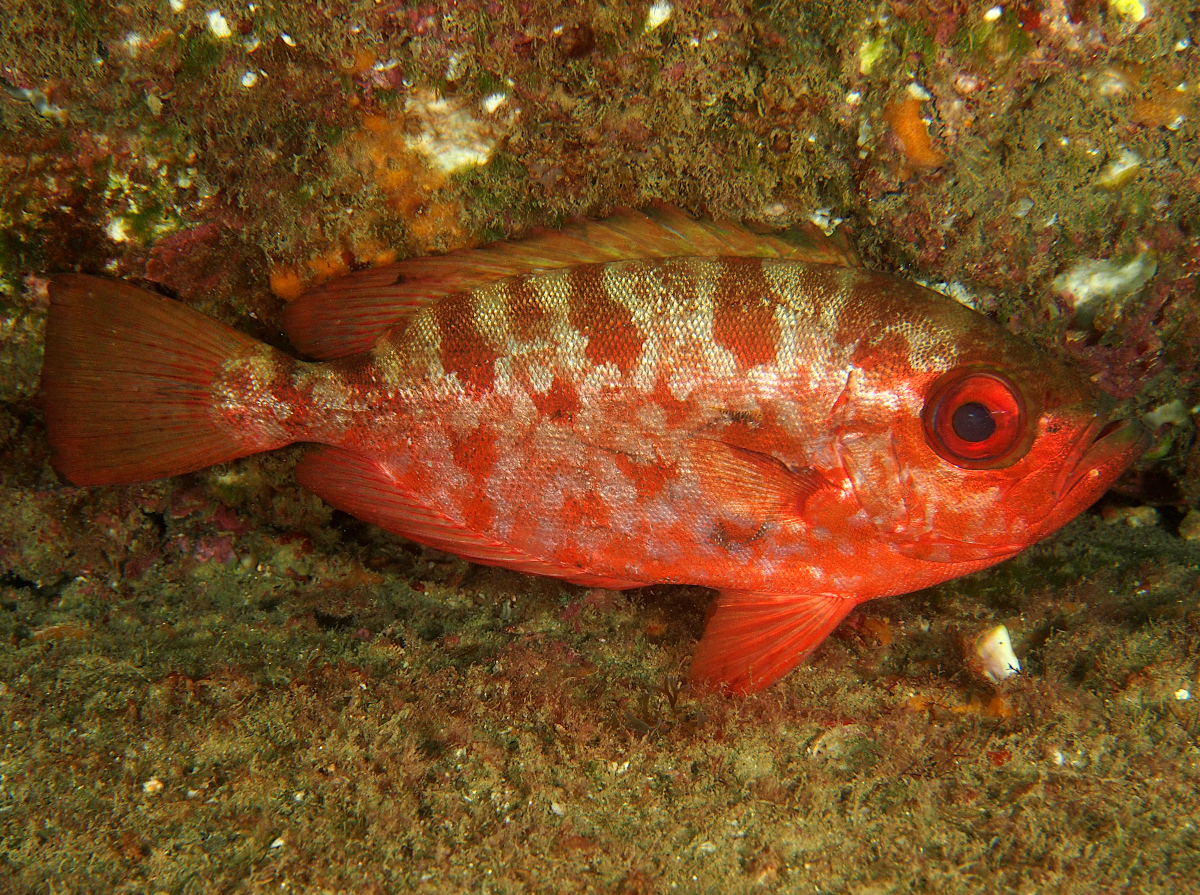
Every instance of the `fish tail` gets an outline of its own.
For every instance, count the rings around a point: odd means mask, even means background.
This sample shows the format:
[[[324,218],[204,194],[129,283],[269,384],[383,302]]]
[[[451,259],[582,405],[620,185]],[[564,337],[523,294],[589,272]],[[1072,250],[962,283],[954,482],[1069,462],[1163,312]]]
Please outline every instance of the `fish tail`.
[[[287,356],[181,303],[123,283],[73,273],[52,278],[42,380],[45,415],[54,468],[75,485],[116,484],[150,480],[183,473],[290,443],[294,439],[280,427],[254,420],[252,405],[239,399],[229,383],[256,363],[294,364]]]

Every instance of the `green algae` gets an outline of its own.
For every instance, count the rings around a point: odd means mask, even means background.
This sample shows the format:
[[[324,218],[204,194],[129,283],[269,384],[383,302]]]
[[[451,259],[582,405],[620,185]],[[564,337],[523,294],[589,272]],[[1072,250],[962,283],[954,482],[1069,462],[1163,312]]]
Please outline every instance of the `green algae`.
[[[185,81],[194,81],[211,75],[214,69],[226,54],[226,45],[219,42],[205,31],[193,27],[179,37],[179,60],[178,77]]]
[[[966,23],[954,37],[955,49],[971,60],[984,71],[1003,70],[1019,63],[1024,56],[1032,50],[1032,43],[1012,11],[1008,9],[992,22],[982,18],[970,23]]]

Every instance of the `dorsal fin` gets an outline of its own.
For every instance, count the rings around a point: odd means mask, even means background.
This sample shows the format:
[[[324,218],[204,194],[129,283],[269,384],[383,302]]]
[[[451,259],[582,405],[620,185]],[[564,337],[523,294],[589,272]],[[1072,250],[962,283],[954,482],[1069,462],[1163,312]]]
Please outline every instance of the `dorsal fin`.
[[[764,257],[857,267],[858,259],[845,241],[832,241],[811,224],[776,233],[758,233],[747,226],[729,221],[699,222],[674,207],[658,204],[643,211],[624,209],[604,221],[577,220],[558,230],[537,230],[523,240],[498,242],[479,248],[417,258],[358,272],[324,283],[291,302],[284,311],[284,327],[292,343],[304,354],[321,360],[343,357],[369,350],[383,333],[428,304],[450,294],[474,290],[512,276],[591,263],[690,256]]]

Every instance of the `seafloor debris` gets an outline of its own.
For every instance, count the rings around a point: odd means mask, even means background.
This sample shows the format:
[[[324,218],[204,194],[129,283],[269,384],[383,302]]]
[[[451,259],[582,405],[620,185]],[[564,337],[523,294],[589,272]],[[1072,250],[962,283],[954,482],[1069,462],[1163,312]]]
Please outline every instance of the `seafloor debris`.
[[[1154,275],[1158,266],[1156,257],[1146,250],[1127,260],[1083,258],[1053,280],[1054,288],[1070,301],[1075,314],[1073,325],[1081,330],[1091,326],[1099,311],[1107,305],[1111,309],[1138,294]]]
[[[909,96],[886,106],[883,111],[883,116],[898,140],[906,163],[917,171],[926,171],[940,167],[946,160],[945,154],[934,147],[928,131],[928,125],[921,116],[921,100]]]
[[[982,633],[975,640],[974,649],[983,676],[994,683],[998,683],[1021,671],[1020,663],[1014,652],[1007,626],[1000,624]]]

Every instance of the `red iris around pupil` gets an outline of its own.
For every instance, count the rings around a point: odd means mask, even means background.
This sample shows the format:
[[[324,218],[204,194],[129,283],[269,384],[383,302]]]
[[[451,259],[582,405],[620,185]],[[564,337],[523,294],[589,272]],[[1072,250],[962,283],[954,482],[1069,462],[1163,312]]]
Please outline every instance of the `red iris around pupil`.
[[[923,415],[926,438],[932,448],[951,463],[967,468],[985,468],[1002,464],[1022,441],[1025,425],[1025,413],[1022,399],[1015,385],[1000,375],[987,372],[972,372],[961,375],[945,377],[936,384],[927,401]]]

